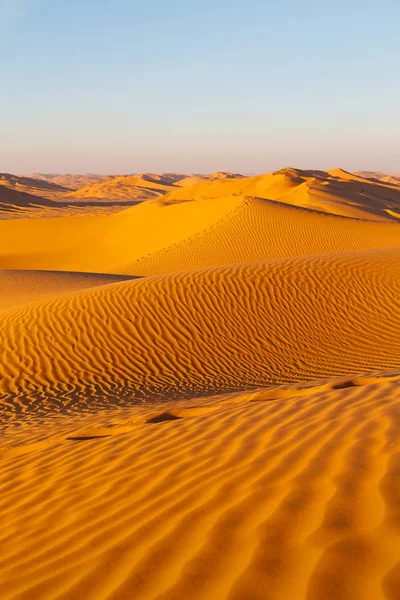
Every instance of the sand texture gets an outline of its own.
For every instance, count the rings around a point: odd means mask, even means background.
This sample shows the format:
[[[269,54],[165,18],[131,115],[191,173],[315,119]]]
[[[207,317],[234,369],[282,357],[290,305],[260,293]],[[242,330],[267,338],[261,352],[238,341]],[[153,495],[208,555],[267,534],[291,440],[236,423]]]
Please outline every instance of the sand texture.
[[[287,169],[255,177],[220,172],[209,175],[146,174],[108,178],[43,175],[31,179],[53,187],[71,181],[68,193],[85,201],[79,208],[5,184],[11,208],[0,222],[0,511],[0,600],[327,600],[398,600],[400,594],[400,186],[381,177],[335,169],[328,172]],[[46,202],[57,204],[62,213],[46,213]],[[25,196],[36,197],[42,209],[31,208]],[[19,204],[26,212],[12,217],[12,207]]]

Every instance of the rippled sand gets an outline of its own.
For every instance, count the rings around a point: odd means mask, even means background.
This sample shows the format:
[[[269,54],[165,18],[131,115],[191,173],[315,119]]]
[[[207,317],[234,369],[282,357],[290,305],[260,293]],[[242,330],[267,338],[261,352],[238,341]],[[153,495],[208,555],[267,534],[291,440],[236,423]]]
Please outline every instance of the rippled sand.
[[[2,434],[0,445],[0,599],[13,599],[246,600],[356,600],[397,599],[400,582],[400,225],[397,221],[394,186],[374,204],[378,184],[337,172],[317,176],[286,169],[273,184],[286,187],[287,199],[242,194],[247,178],[217,174],[205,181],[183,182],[180,190],[111,215],[97,214],[60,218],[15,219],[0,221],[0,427]],[[300,205],[298,186],[313,198],[325,180],[331,194],[338,185],[341,191],[320,210]],[[348,196],[349,215],[337,214],[349,182],[371,193],[355,210],[352,196]],[[236,192],[215,197],[216,186],[236,186]]]

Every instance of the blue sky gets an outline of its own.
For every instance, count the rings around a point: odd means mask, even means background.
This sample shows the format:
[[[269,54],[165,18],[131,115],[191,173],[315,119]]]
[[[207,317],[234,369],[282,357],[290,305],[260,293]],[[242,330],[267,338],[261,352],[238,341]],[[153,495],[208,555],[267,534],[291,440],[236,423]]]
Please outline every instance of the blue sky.
[[[0,0],[2,32],[0,39],[0,172],[26,173],[36,171],[119,173],[147,171],[207,172],[225,170],[255,173],[283,167],[371,169],[400,172],[400,5],[399,0],[326,2],[289,0],[285,2],[220,0],[187,1],[135,0]]]

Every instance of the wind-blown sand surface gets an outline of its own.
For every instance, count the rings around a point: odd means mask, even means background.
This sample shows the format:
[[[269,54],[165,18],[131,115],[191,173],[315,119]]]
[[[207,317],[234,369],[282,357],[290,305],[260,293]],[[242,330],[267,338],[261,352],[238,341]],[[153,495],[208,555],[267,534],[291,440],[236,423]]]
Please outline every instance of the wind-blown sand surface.
[[[115,214],[0,220],[0,377],[0,503],[2,519],[0,534],[0,599],[135,599],[323,600],[398,599],[400,584],[400,259],[400,188],[339,170],[324,172],[287,169],[256,179],[221,172],[187,182],[180,176],[142,176],[178,189]],[[113,186],[111,180],[94,185]],[[329,189],[329,202],[321,190]]]

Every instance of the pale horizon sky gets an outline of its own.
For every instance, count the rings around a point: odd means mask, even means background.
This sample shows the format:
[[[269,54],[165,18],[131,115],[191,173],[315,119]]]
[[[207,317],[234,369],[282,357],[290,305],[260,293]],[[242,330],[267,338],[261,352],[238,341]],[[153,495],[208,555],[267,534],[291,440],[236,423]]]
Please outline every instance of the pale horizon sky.
[[[210,172],[218,170],[246,173],[260,173],[289,166],[316,169],[377,170],[400,173],[399,65],[400,51],[400,5],[397,0],[324,3],[310,0],[285,2],[221,0],[186,1],[86,0],[0,0],[2,35],[0,39],[0,66],[1,72],[0,171],[19,174],[35,172],[121,173],[142,172]]]

